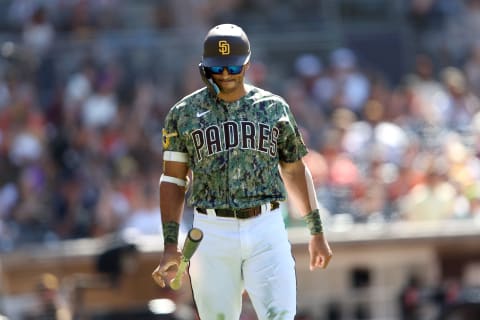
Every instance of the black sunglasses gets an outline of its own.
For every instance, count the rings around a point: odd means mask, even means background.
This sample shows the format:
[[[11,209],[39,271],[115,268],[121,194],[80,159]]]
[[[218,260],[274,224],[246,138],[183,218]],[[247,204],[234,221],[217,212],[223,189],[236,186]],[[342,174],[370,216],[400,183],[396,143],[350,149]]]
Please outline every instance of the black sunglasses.
[[[243,66],[214,66],[210,67],[206,67],[207,71],[212,74],[222,74],[225,68],[226,70],[227,68],[227,72],[232,75],[235,75],[240,74],[243,68]]]

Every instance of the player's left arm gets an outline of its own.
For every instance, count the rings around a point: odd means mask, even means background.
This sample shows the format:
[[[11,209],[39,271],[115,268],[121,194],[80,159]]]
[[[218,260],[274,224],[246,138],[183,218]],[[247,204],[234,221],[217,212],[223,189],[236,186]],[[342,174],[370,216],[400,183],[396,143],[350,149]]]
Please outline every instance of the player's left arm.
[[[322,228],[319,211],[320,207],[317,200],[312,177],[310,172],[304,163],[302,159],[292,162],[280,162],[280,171],[291,202],[299,211],[301,215],[305,218],[310,229],[311,237],[309,244],[310,260],[310,270],[317,268],[326,268],[328,265],[333,254]]]

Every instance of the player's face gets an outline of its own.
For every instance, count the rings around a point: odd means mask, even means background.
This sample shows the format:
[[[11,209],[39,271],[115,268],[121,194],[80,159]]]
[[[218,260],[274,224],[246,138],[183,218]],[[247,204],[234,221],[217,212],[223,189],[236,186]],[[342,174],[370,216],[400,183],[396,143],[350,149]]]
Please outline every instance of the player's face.
[[[244,91],[244,86],[243,86],[246,67],[244,65],[239,74],[233,74],[228,71],[228,68],[223,68],[222,73],[218,74],[212,74],[213,79],[218,86],[220,90],[223,95],[231,96],[245,92]]]

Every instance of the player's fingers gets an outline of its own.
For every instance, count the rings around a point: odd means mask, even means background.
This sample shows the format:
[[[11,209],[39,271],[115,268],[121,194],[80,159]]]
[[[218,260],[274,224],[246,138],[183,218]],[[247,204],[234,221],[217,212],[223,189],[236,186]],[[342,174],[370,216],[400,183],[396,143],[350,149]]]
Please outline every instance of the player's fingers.
[[[158,266],[152,273],[152,277],[157,284],[161,287],[164,288],[165,286],[165,282],[163,273],[160,271],[160,267]]]
[[[178,264],[176,260],[170,260],[172,261],[168,261],[162,265],[157,266],[157,268],[153,271],[152,276],[156,283],[161,287],[165,287],[167,278],[168,278],[168,274],[171,270],[173,272],[176,266],[177,268]]]
[[[331,253],[329,254],[326,256],[325,256],[323,260],[324,260],[323,263],[322,268],[325,268],[323,269],[327,268],[328,265],[333,255]]]
[[[310,269],[311,271],[318,267],[320,267],[321,259],[322,258],[318,255],[313,255],[310,260]]]
[[[325,269],[328,265],[331,259],[332,255],[323,256],[319,255],[316,256],[311,258],[310,266],[310,270],[314,270],[316,268],[320,268]]]
[[[320,268],[325,269],[326,269],[332,257],[332,254],[328,254],[326,255],[321,257],[321,261],[319,265]]]

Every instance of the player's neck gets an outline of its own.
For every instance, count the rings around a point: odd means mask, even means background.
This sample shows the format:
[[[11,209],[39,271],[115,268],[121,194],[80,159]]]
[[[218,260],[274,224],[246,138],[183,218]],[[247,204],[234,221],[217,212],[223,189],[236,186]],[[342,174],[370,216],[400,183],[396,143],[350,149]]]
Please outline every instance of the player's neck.
[[[238,100],[245,96],[247,93],[247,89],[244,83],[243,85],[239,87],[235,90],[230,92],[221,91],[218,95],[218,98],[226,102],[233,102]]]

